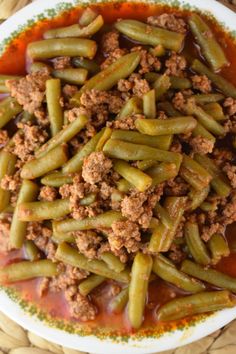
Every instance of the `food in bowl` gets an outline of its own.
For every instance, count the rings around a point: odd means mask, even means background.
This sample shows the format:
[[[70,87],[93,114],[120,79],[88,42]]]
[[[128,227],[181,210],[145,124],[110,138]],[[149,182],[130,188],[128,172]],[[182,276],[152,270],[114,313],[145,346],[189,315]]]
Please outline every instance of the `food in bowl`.
[[[0,156],[1,265],[0,283],[21,292],[22,298],[35,302],[53,316],[76,322],[87,322],[93,329],[97,326],[111,327],[125,332],[172,323],[202,313],[235,306],[236,281],[233,224],[236,220],[235,191],[236,186],[235,147],[236,87],[234,58],[236,49],[233,39],[208,18],[194,12],[182,11],[154,5],[125,3],[92,6],[84,10],[80,9],[45,23],[11,45],[0,61],[2,100],[0,104],[1,149]],[[13,57],[7,54],[15,49],[20,65],[12,66]]]

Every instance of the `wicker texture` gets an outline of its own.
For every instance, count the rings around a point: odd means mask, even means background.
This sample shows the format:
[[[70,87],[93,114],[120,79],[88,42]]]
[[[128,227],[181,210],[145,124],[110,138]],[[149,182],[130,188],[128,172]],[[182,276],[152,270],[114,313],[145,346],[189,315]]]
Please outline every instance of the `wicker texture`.
[[[25,331],[24,329],[9,319],[0,312],[0,354],[10,353],[11,354],[90,354],[79,351],[73,350],[56,345],[41,338],[30,332]],[[222,329],[215,332],[209,336],[198,341],[177,349],[163,352],[159,354],[236,354],[236,320]],[[18,10],[31,2],[31,0],[0,0],[0,21],[5,19]],[[236,12],[236,0],[229,1],[225,0],[221,0],[219,1]]]

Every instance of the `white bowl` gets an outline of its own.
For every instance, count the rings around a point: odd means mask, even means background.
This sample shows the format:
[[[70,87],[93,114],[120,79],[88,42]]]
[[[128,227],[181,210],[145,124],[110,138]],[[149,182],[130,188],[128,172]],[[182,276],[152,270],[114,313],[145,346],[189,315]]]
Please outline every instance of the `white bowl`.
[[[119,338],[114,339],[107,337],[102,338],[93,334],[87,335],[71,334],[67,326],[68,331],[56,328],[55,323],[43,320],[41,316],[33,314],[32,307],[28,306],[2,287],[0,293],[0,310],[13,320],[28,330],[48,340],[67,347],[93,353],[120,354],[140,354],[158,352],[179,347],[199,339],[212,333],[236,318],[236,307],[216,312],[207,316],[202,316],[196,321],[179,329],[173,329],[158,336],[151,336],[147,335],[140,338],[137,336],[130,337],[125,341]],[[100,0],[49,0],[38,0],[17,13],[0,26],[0,54],[2,53],[6,44],[9,43],[9,39],[15,36],[17,32],[21,32],[28,26],[39,19],[52,17],[64,10],[82,3],[95,2],[103,2]],[[183,7],[189,9],[198,9],[205,13],[208,12],[213,15],[222,26],[230,32],[236,39],[236,15],[230,10],[217,2],[213,0],[159,0],[146,0],[146,2],[160,3]]]

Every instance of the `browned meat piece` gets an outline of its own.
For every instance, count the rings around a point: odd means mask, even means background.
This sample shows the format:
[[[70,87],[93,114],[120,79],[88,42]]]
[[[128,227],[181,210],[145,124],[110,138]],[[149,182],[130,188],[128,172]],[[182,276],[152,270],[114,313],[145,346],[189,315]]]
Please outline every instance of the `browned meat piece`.
[[[11,195],[10,202],[13,206],[15,206],[20,188],[21,184],[20,171],[18,170],[15,174],[11,176],[7,175],[4,176],[1,181],[1,188],[7,190],[11,191]]]
[[[136,119],[140,118],[145,119],[145,116],[144,116],[140,114],[131,114],[133,115],[129,116],[119,119],[115,120],[111,122],[107,122],[107,126],[112,128],[114,129],[131,130],[136,130],[135,123],[134,123]]]
[[[91,184],[95,184],[103,180],[103,179],[110,171],[112,167],[112,161],[105,156],[103,152],[94,152],[84,159],[82,171],[82,175],[85,181]]]
[[[9,240],[10,230],[11,220],[11,216],[5,216],[4,218],[0,219],[0,253],[6,253],[9,251],[10,247]]]
[[[89,274],[89,273],[81,269],[60,263],[58,265],[58,269],[59,275],[56,276],[51,279],[50,284],[50,290],[54,292],[58,292],[62,290],[66,290],[72,286],[77,286],[81,280],[86,279]]]
[[[229,179],[231,184],[233,188],[236,188],[236,166],[234,166],[228,163],[226,163],[223,169],[223,170],[226,174]]]
[[[189,140],[189,144],[190,144],[192,148],[195,153],[204,154],[212,153],[214,146],[214,142],[211,141],[201,136],[197,136],[195,137],[194,137]]]
[[[218,233],[223,233],[224,231],[224,226],[221,224],[217,222],[218,223],[214,223],[209,226],[203,226],[202,229],[201,238],[206,242],[208,242],[213,234]]]
[[[147,81],[148,80],[142,79],[135,78],[134,80],[133,89],[132,87],[133,95],[142,98],[145,93],[147,93],[150,89],[150,87]]]
[[[78,231],[74,232],[75,239],[79,252],[83,253],[87,258],[92,259],[97,258],[99,249],[103,240],[103,238],[96,233],[96,232],[88,230],[89,231]]]
[[[71,58],[67,56],[63,56],[65,57],[58,57],[53,60],[53,66],[55,70],[62,70],[71,66]]]
[[[138,251],[140,245],[141,237],[138,225],[131,221],[127,220],[128,221],[118,221],[113,223],[112,226],[112,230],[113,232],[109,234],[108,239],[112,251],[115,250],[119,250],[125,247],[128,253],[133,253]]]
[[[43,186],[40,191],[39,198],[41,200],[48,201],[52,201],[56,199],[57,197],[57,192],[56,188],[49,186]]]
[[[186,100],[183,94],[184,93],[178,92],[177,92],[172,100],[172,102],[175,108],[178,110],[183,112],[185,104],[186,104]]]
[[[187,27],[185,21],[181,18],[178,17],[178,15],[172,14],[164,13],[158,16],[151,16],[147,18],[147,23],[151,25],[160,27],[176,32],[185,34],[187,30]]]
[[[195,75],[191,77],[191,79],[193,84],[193,88],[202,92],[203,93],[210,93],[212,89],[211,84],[211,82],[206,75]]]
[[[180,55],[176,54],[176,52],[172,52],[171,56],[165,62],[166,70],[166,74],[168,75],[179,76],[183,76],[183,72],[186,68],[187,64],[185,57]]]
[[[184,196],[188,193],[189,189],[189,184],[184,181],[181,177],[177,177],[175,178],[170,180],[166,182],[165,193],[170,196]]]
[[[127,50],[126,49],[122,49],[118,48],[111,52],[110,52],[108,57],[104,60],[100,66],[102,71],[108,67],[117,60],[126,54],[127,54]]]
[[[0,148],[4,147],[7,143],[9,141],[8,132],[5,130],[0,130]]]
[[[65,296],[69,307],[69,311],[72,317],[78,319],[82,321],[85,321],[94,320],[96,315],[97,311],[96,307],[85,297],[78,293],[77,289],[74,285],[65,291]]]
[[[113,30],[113,31],[105,33],[102,38],[102,51],[107,54],[114,52],[117,49],[119,49],[119,35],[118,31]]]
[[[92,115],[90,110],[85,108],[86,107],[76,107],[72,109],[67,111],[65,115],[66,115],[66,117],[70,123],[77,119],[80,115],[84,115],[89,119],[91,118],[91,114]]]
[[[161,67],[161,63],[159,59],[158,58],[154,56],[146,50],[141,47],[142,46],[136,46],[138,47],[133,47],[130,52],[137,51],[141,54],[141,59],[139,64],[141,68],[138,70],[139,74],[143,74],[154,71],[159,71]]]
[[[71,85],[67,84],[63,87],[62,91],[65,96],[65,97],[69,98],[75,95],[78,91],[78,87],[74,85]]]
[[[223,104],[223,105],[226,109],[228,115],[229,113],[229,116],[234,116],[232,115],[236,114],[236,100],[230,97],[229,97],[227,98],[226,98]]]

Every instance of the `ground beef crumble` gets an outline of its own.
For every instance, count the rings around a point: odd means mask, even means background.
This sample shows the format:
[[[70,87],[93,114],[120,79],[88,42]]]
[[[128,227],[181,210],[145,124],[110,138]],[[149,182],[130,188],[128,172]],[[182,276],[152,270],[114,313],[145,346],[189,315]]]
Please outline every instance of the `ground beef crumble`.
[[[119,250],[124,247],[127,251],[129,253],[134,253],[138,251],[141,239],[141,236],[138,225],[131,221],[117,221],[112,224],[112,230],[113,232],[109,234],[108,239],[112,251],[114,251]]]
[[[104,177],[109,173],[111,168],[112,168],[112,161],[106,157],[105,156],[103,152],[94,152],[84,159],[82,171],[82,175],[85,181],[91,184],[94,184],[99,182],[103,180]]]
[[[193,86],[194,89],[198,90],[203,93],[210,93],[212,89],[211,84],[211,82],[206,75],[195,75],[191,77],[192,82]]]
[[[185,34],[187,30],[187,27],[185,21],[181,18],[174,14],[162,13],[164,14],[162,14],[158,16],[151,16],[147,18],[147,23],[151,25],[160,27],[176,32]]]
[[[168,75],[179,76],[183,76],[183,72],[186,68],[187,64],[185,57],[180,55],[176,54],[176,52],[172,52],[170,57],[165,62],[166,70],[166,74]]]
[[[4,218],[0,219],[0,253],[7,253],[10,249],[9,237],[10,235],[10,227],[12,218],[11,215],[7,216],[7,214]]]
[[[5,130],[1,130],[0,128],[0,147],[4,147],[7,143],[9,141],[8,132]]]
[[[40,200],[47,201],[52,201],[56,199],[57,197],[57,192],[56,188],[49,186],[43,186],[40,191],[39,198]]]

